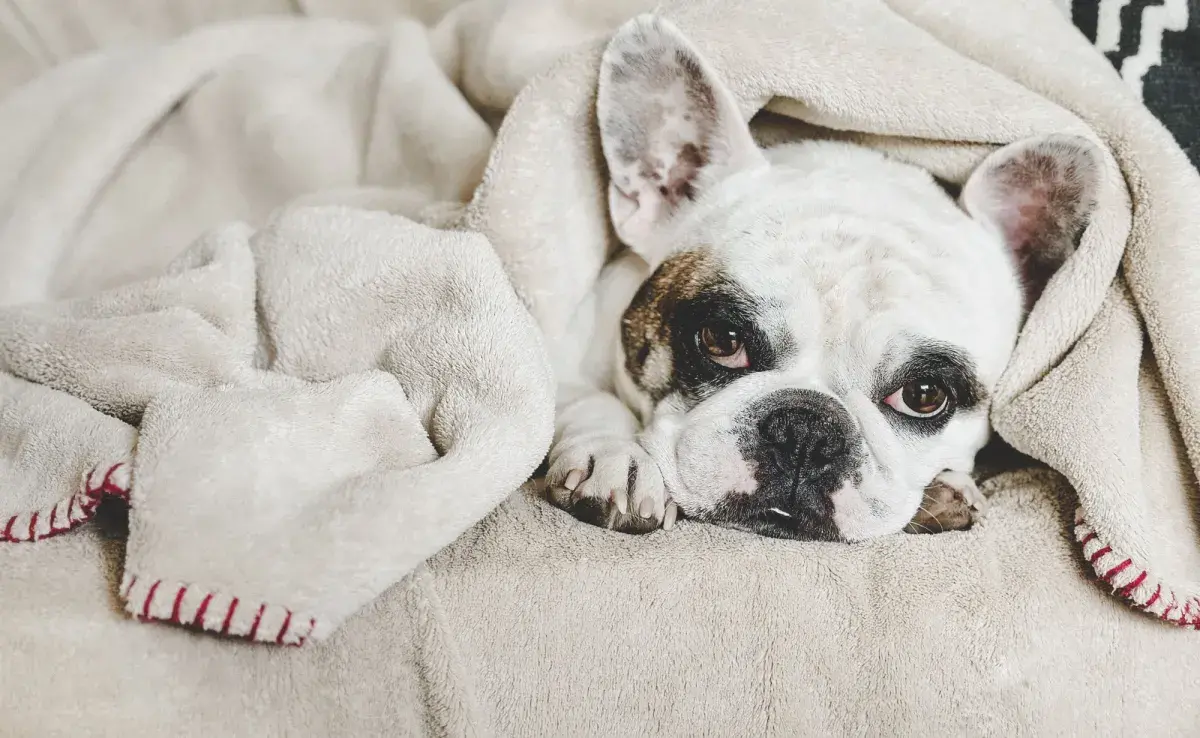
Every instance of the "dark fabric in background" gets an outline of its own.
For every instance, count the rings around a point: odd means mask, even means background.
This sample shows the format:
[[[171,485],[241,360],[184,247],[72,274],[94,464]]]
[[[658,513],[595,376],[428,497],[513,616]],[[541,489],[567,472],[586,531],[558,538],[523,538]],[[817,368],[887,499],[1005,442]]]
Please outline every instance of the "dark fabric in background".
[[[1188,27],[1181,31],[1164,31],[1162,38],[1162,64],[1150,68],[1143,78],[1143,102],[1173,134],[1194,165],[1200,168],[1200,0],[1188,0]],[[1120,11],[1120,48],[1105,54],[1119,71],[1125,59],[1136,54],[1142,39],[1142,15],[1146,7],[1163,5],[1164,0],[1132,0]],[[1096,39],[1100,0],[1075,0],[1072,4],[1072,18],[1076,26],[1094,43]]]

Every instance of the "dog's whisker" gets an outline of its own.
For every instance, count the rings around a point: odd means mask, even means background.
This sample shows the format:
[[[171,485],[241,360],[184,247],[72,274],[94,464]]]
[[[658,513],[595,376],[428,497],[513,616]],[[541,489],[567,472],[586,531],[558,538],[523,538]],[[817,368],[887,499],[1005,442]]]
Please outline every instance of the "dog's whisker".
[[[935,522],[941,525],[936,515],[923,505],[919,505],[919,511],[923,512],[931,518]]]
[[[916,526],[918,528],[923,532],[931,534],[934,532],[931,529],[924,525],[915,521],[911,521],[910,525]]]
[[[945,526],[943,526],[937,516],[922,504],[918,506],[919,512],[923,513],[931,519],[937,526],[939,531],[945,530]],[[927,533],[931,534],[937,532],[928,526],[922,524],[915,521],[910,521],[910,524],[918,527]]]

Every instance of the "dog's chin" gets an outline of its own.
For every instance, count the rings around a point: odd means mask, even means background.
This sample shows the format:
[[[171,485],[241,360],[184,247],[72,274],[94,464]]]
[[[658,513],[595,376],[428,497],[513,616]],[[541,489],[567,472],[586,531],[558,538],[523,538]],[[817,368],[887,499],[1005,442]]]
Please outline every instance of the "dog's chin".
[[[697,519],[719,526],[747,532],[766,537],[802,541],[814,541],[841,542],[845,540],[832,522],[827,517],[803,513],[788,513],[779,508],[757,508],[734,514],[722,511],[715,514],[702,512]]]
[[[846,484],[831,496],[833,508],[833,521],[843,540],[850,542],[862,542],[901,532],[919,509],[921,493],[899,495],[895,489],[872,490],[872,487],[881,486],[868,484],[858,488]]]
[[[906,512],[910,505],[904,504],[888,510],[878,502],[869,501],[856,489],[848,485],[832,494],[832,515],[801,507],[788,510],[761,502],[752,495],[697,494],[694,490],[679,490],[676,500],[684,517],[707,523],[767,537],[801,541],[862,542],[900,533],[916,513],[920,500],[911,505],[912,513]],[[720,497],[719,501],[712,504],[701,504],[696,500]]]

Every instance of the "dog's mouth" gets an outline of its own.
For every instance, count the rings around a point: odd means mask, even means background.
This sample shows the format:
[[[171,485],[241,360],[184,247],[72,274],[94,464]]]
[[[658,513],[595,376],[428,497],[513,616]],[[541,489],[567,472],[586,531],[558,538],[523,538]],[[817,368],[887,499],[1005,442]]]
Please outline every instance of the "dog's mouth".
[[[727,502],[711,513],[695,516],[697,520],[718,526],[742,530],[766,537],[802,541],[844,541],[832,519],[818,512],[801,509],[789,510],[776,506],[766,508],[744,504],[731,504]]]

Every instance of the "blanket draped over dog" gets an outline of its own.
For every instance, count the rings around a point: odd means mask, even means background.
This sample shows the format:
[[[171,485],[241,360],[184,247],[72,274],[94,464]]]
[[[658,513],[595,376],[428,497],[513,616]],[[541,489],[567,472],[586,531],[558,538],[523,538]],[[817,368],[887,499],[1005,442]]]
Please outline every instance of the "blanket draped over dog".
[[[995,397],[993,423],[1005,441],[1046,465],[993,476],[989,514],[968,533],[892,537],[856,546],[776,541],[692,523],[636,538],[581,525],[522,487],[550,443],[553,389],[542,342],[556,340],[611,248],[592,104],[604,33],[649,4],[471,0],[429,25],[346,2],[345,14],[374,22],[308,17],[217,22],[172,40],[122,45],[54,68],[7,93],[0,105],[0,716],[14,735],[66,732],[85,724],[100,734],[847,734],[1178,733],[1198,726],[1200,557],[1195,469],[1200,462],[1200,179],[1164,130],[1123,87],[1120,79],[1048,0],[1006,0],[983,8],[967,0],[703,0],[663,9],[720,70],[764,137],[819,134],[857,140],[959,182],[992,146],[1056,130],[1090,136],[1110,153],[1104,191],[1079,249],[1037,303]],[[103,536],[89,521],[106,495],[130,502],[128,541]],[[275,645],[323,641],[294,651],[137,622],[160,621]],[[495,140],[484,118],[508,110]]]

